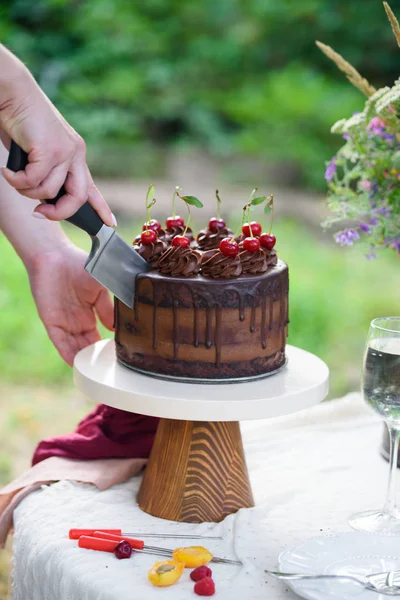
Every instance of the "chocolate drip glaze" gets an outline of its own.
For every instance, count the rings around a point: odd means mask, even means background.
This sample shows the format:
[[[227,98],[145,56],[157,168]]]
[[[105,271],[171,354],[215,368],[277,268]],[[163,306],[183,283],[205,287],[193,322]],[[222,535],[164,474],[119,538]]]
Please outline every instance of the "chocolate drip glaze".
[[[152,345],[154,351],[158,348],[158,314],[159,296],[156,288],[153,287],[153,343]],[[137,295],[135,292],[134,303],[134,309],[136,314],[137,306]]]
[[[177,277],[182,276],[186,277],[196,275],[200,269],[200,261],[201,255],[196,251],[189,248],[184,248],[180,246],[170,246],[160,257],[157,263],[157,267],[162,274]]]
[[[199,249],[204,251],[214,249],[218,249],[221,241],[226,237],[233,237],[233,232],[229,228],[225,227],[219,229],[216,231],[210,231],[209,229],[205,229],[200,231],[197,237],[197,245]]]
[[[256,326],[256,312],[255,297],[253,296],[251,309],[250,324],[250,331],[252,334],[255,330]]]
[[[225,256],[218,250],[209,250],[204,252],[201,259],[201,269],[204,276],[216,279],[220,278],[225,279],[237,277],[242,273],[242,268],[240,260],[238,256]]]
[[[155,272],[138,276],[136,294],[134,301],[136,316],[139,304],[141,316],[138,323],[130,310],[117,300],[117,322],[132,336],[126,347],[126,338],[117,337],[117,352],[120,360],[146,370],[173,375],[210,378],[237,377],[269,372],[283,365],[286,337],[288,280],[287,267],[280,260],[278,265],[261,275],[246,275],[231,281],[207,279],[200,275],[189,280],[184,277],[169,278]],[[232,340],[240,344],[247,328],[250,345],[254,347],[251,338],[256,335],[260,348],[259,358],[248,360],[243,356],[240,363],[235,363],[231,356]],[[240,321],[249,321],[238,337],[231,315],[226,322],[227,310],[232,316],[232,309],[237,310],[238,328]],[[203,358],[190,363],[190,347],[200,348]],[[147,341],[156,353],[150,354],[141,348],[143,339]],[[125,354],[131,346],[134,354]],[[166,344],[172,347],[166,355]],[[131,322],[132,328],[126,327]]]
[[[261,344],[263,349],[266,349],[267,345],[266,316],[266,304],[267,300],[266,296],[262,296],[261,301]]]
[[[242,267],[242,272],[252,274],[259,274],[268,270],[268,266],[265,254],[260,248],[257,252],[250,252],[243,250],[239,253],[239,257]]]
[[[134,246],[134,248],[151,266],[156,267],[157,263],[163,252],[167,251],[167,244],[159,239],[157,241],[149,244],[141,244],[137,246]]]
[[[179,304],[178,300],[174,299],[173,302],[173,335],[174,357],[175,361],[178,357],[179,338],[178,319],[178,310]]]
[[[199,330],[198,317],[198,313],[199,309],[194,299],[193,307],[194,305],[194,328],[193,343],[194,347],[198,347],[199,345]]]

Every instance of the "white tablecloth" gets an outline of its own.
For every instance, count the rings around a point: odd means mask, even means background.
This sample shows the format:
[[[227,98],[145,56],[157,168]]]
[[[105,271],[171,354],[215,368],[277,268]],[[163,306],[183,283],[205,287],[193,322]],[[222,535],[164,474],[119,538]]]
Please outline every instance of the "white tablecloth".
[[[219,524],[179,524],[154,518],[142,512],[135,504],[135,495],[140,485],[140,477],[101,493],[89,485],[61,482],[33,493],[24,500],[15,512],[14,571],[13,600],[157,600],[186,600],[194,596],[192,583],[187,570],[178,585],[163,589],[154,588],[147,580],[147,571],[158,557],[137,554],[130,560],[119,561],[110,554],[79,549],[76,542],[67,539],[67,530],[72,527],[121,527],[126,531],[144,530],[157,532],[208,533],[223,536],[223,541],[203,542],[215,555],[240,558],[244,566],[212,565],[217,592],[215,597],[221,600],[289,600],[296,597],[283,583],[267,578],[263,572],[264,567],[275,568],[280,552],[309,537],[348,530],[347,517],[355,511],[383,506],[388,466],[379,454],[382,431],[382,423],[362,402],[359,394],[351,394],[343,399],[327,403],[288,417],[242,424],[245,451],[256,502],[256,508],[242,510]],[[153,540],[148,544],[175,547],[186,544],[173,540]]]

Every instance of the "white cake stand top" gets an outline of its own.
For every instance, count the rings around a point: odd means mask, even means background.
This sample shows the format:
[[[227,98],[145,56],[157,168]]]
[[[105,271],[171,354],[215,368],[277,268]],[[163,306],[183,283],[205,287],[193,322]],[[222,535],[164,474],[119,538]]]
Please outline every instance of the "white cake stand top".
[[[203,421],[234,421],[260,419],[279,416],[295,412],[309,407],[322,401],[328,393],[329,370],[325,363],[313,354],[292,346],[287,346],[288,365],[280,372],[267,378],[242,383],[220,384],[197,384],[171,382],[138,373],[118,364],[113,340],[102,340],[80,351],[74,361],[74,381],[78,388],[94,401],[127,411],[147,415],[173,419]]]

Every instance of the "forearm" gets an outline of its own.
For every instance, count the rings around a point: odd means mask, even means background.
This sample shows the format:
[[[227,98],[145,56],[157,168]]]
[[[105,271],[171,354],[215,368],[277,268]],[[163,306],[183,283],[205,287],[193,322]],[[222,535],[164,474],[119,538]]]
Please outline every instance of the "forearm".
[[[10,119],[11,114],[17,110],[16,101],[22,90],[32,89],[33,90],[38,87],[34,79],[28,70],[22,62],[2,45],[0,43],[0,127],[2,126],[2,122]]]
[[[28,270],[32,269],[37,261],[45,254],[49,252],[55,253],[71,243],[57,222],[32,218],[32,212],[35,204],[22,196],[15,190],[0,176],[0,228],[9,240],[20,257]],[[7,160],[7,153],[0,143],[0,163],[5,164]]]

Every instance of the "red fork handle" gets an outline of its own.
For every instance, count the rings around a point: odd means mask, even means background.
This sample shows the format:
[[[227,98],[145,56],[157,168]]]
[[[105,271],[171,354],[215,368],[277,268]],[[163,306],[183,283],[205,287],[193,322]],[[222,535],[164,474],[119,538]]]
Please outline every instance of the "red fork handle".
[[[93,535],[95,539],[96,538],[101,538],[107,540],[113,541],[118,543],[121,541],[126,541],[130,543],[132,549],[137,550],[143,550],[144,546],[145,546],[144,541],[124,536],[120,535],[113,534],[106,531],[100,530],[102,531],[95,531]]]
[[[121,535],[123,530],[119,529],[107,529],[95,528],[93,529],[70,529],[69,532],[69,539],[78,539],[82,536],[93,536],[95,532],[100,530],[104,532],[110,533],[116,535]]]
[[[82,548],[112,553],[115,549],[119,542],[120,541],[98,538],[90,536],[81,536],[78,541],[78,547]]]

